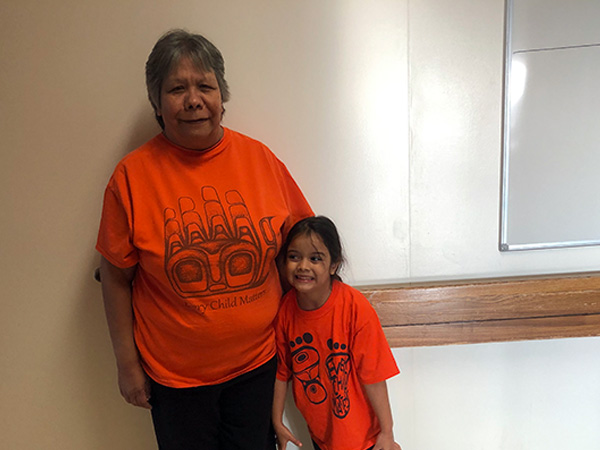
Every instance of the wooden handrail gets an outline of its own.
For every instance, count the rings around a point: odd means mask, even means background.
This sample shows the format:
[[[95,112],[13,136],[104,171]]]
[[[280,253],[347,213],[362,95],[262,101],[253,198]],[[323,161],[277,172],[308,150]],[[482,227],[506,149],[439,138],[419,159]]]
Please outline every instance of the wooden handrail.
[[[403,347],[458,344],[592,336],[600,336],[600,271],[591,273],[567,274],[426,283],[416,283],[394,286],[360,288],[376,309],[391,347]]]

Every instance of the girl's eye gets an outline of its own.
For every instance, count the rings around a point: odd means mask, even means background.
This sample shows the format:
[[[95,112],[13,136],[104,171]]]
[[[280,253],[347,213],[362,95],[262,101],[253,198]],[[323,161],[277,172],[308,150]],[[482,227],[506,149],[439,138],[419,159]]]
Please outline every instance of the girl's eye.
[[[310,260],[317,262],[322,261],[322,258],[319,256],[314,256],[310,258],[312,259]]]
[[[299,258],[298,255],[292,254],[288,254],[287,258],[290,260],[294,261],[298,259]]]

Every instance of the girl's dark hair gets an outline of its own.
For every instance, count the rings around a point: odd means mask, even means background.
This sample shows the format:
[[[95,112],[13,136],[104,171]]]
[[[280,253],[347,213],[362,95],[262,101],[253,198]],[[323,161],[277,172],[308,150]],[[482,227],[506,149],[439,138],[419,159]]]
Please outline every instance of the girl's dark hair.
[[[320,238],[329,252],[332,264],[338,264],[336,271],[332,277],[340,281],[342,280],[338,272],[345,260],[339,234],[335,225],[332,220],[324,216],[315,216],[303,219],[296,223],[290,230],[282,248],[282,253],[284,256],[287,254],[288,248],[293,239],[299,236],[304,235],[308,236],[315,235]]]

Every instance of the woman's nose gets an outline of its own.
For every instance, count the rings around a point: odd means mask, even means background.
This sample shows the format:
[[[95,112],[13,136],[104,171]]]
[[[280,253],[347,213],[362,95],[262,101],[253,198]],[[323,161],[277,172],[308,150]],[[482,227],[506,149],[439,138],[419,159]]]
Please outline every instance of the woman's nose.
[[[201,94],[196,90],[195,89],[191,89],[186,98],[186,103],[185,108],[191,110],[199,108],[202,109],[204,105]]]

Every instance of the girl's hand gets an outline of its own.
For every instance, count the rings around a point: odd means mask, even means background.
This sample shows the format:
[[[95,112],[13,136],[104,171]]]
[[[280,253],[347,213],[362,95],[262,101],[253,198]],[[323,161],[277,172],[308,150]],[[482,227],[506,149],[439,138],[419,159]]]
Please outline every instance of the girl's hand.
[[[289,429],[282,424],[278,425],[274,425],[274,427],[277,439],[277,446],[278,450],[286,450],[287,443],[290,442],[298,447],[302,447],[302,443],[295,437]]]
[[[382,432],[378,436],[377,440],[372,450],[401,450],[400,445],[395,442],[392,433],[387,433]]]

